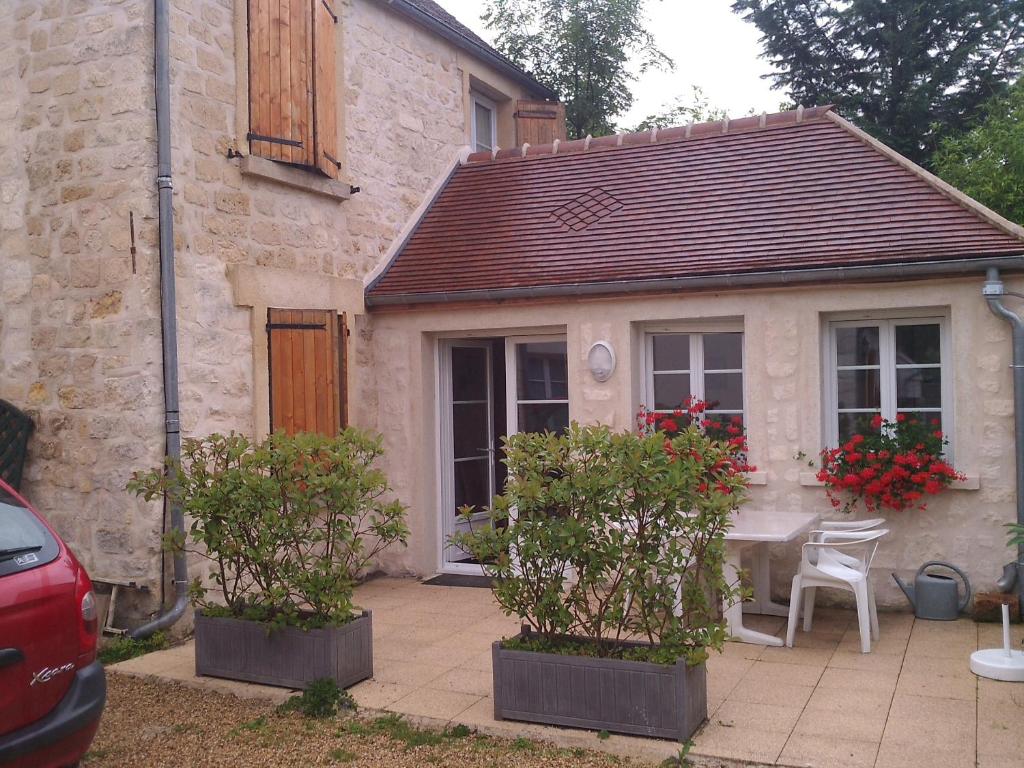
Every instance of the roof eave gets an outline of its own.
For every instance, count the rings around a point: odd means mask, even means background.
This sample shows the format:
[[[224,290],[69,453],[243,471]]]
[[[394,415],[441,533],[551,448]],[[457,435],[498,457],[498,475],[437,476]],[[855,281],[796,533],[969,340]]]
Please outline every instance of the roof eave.
[[[780,270],[640,280],[582,283],[546,286],[470,290],[451,292],[433,292],[373,295],[368,291],[365,298],[366,307],[405,306],[429,304],[449,304],[465,302],[519,300],[666,292],[686,290],[722,290],[851,281],[893,280],[902,278],[913,279],[981,273],[992,267],[1005,270],[1024,270],[1024,247],[1021,253],[1007,256],[966,258],[936,261]]]
[[[382,0],[385,4],[462,49],[476,56],[519,83],[530,88],[532,92],[547,100],[557,101],[559,97],[555,91],[542,84],[532,76],[492,49],[468,37],[427,13],[403,0]]]

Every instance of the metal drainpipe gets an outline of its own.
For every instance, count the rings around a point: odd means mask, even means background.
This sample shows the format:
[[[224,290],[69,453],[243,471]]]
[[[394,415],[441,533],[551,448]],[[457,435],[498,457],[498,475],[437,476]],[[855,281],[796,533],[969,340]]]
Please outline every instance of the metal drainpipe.
[[[154,57],[157,152],[157,171],[163,375],[165,414],[165,454],[172,463],[180,461],[181,450],[180,439],[176,304],[174,253],[170,116],[169,54],[169,0],[154,0],[154,28],[155,50]],[[173,581],[176,597],[175,603],[169,610],[129,633],[133,639],[141,639],[172,625],[182,616],[188,604],[188,582],[186,554],[175,550],[173,557]],[[169,492],[165,498],[171,530],[184,536],[184,514],[175,493]]]
[[[991,311],[1008,322],[1012,328],[1014,412],[1014,417],[1016,456],[1016,494],[1017,522],[1024,526],[1024,320],[1021,316],[1005,307],[1001,299],[1006,293],[997,268],[988,268],[983,293]],[[1024,602],[1024,543],[1018,547],[1015,580],[1018,599]],[[1011,569],[998,584],[1001,590],[1008,591],[1013,588],[1014,575]]]

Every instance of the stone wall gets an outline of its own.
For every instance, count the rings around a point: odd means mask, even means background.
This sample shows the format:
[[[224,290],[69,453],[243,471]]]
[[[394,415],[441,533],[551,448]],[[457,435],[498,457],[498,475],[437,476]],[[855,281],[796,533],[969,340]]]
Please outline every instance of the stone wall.
[[[97,577],[159,583],[161,509],[130,498],[123,487],[132,470],[158,465],[163,452],[155,166],[152,3],[147,0],[18,0],[0,28],[0,346],[0,396],[30,410],[37,423],[25,489]],[[344,202],[242,173],[236,151],[247,152],[245,0],[172,0],[170,50],[175,230],[182,429],[185,436],[232,430],[254,433],[265,393],[255,392],[254,370],[266,370],[262,320],[239,301],[228,274],[236,265],[318,282],[361,281],[378,263],[426,191],[467,141],[467,97],[470,73],[513,97],[531,95],[375,0],[339,0],[339,82],[342,178],[362,190]],[[372,357],[360,344],[368,322],[353,316],[352,379],[359,382],[350,409],[356,423],[366,422],[360,391],[374,400]],[[129,251],[129,212],[134,214],[137,251],[134,272]],[[359,291],[332,309],[361,313]]]
[[[143,0],[32,0],[6,3],[0,34],[0,396],[29,411],[37,424],[23,490],[44,511],[96,577],[152,581],[159,574],[160,509],[128,497],[123,488],[131,469],[158,463],[162,452],[162,406],[155,194],[153,188],[155,157],[152,84],[152,4]],[[133,270],[128,216],[133,215],[137,253]]]

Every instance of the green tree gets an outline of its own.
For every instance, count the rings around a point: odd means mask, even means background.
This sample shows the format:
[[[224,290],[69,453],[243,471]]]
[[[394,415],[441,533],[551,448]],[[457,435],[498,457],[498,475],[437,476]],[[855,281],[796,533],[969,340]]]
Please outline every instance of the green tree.
[[[1019,70],[1024,52],[1024,0],[766,0],[734,0],[732,8],[761,31],[765,57],[774,69],[768,77],[794,101],[808,106],[833,103],[860,126],[911,159],[926,164],[941,141],[968,128],[982,103],[1004,92]]]
[[[935,170],[943,179],[1014,222],[1024,224],[1024,78],[1021,78],[1005,96],[994,99],[985,108],[983,118],[976,127],[961,136],[947,139],[943,142],[935,156]]]
[[[559,94],[566,107],[567,129],[570,138],[607,134],[615,131],[614,118],[629,109],[634,100],[631,86],[638,74],[653,68],[670,69],[674,64],[655,44],[652,36],[645,28],[644,0],[488,0],[484,20],[487,27],[495,33],[495,47]]]
[[[696,123],[723,119],[726,115],[726,111],[712,105],[702,89],[698,86],[692,86],[690,96],[678,96],[674,101],[664,104],[659,113],[649,115],[635,127],[633,131],[647,131],[655,127],[661,128],[682,125],[692,122]]]

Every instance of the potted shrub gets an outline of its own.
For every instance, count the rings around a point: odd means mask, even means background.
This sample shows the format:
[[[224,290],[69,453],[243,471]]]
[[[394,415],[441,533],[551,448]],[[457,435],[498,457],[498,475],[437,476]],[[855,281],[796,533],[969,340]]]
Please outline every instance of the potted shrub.
[[[660,427],[656,415],[642,432],[614,432],[606,427],[572,425],[562,434],[519,433],[505,440],[508,480],[503,495],[495,498],[488,527],[478,525],[452,539],[485,564],[496,600],[506,613],[522,619],[522,633],[493,644],[494,717],[688,740],[708,715],[705,664],[709,649],[720,648],[728,636],[720,614],[720,601],[738,596],[738,585],[726,583],[723,576],[724,538],[732,513],[745,498],[741,443],[709,438],[697,418]]]
[[[885,509],[897,511],[913,508],[925,510],[928,497],[941,493],[955,481],[964,479],[944,458],[944,449],[948,443],[936,420],[928,423],[915,416],[899,413],[894,421],[885,420],[879,415],[874,416],[866,428],[854,434],[838,448],[822,450],[817,479],[824,483],[830,501],[835,508],[850,512],[861,502],[869,514]]]
[[[351,427],[336,436],[275,434],[256,444],[237,433],[184,441],[182,464],[135,474],[128,488],[148,500],[165,493],[177,495],[192,523],[186,541],[169,541],[167,546],[182,547],[209,562],[212,592],[198,576],[190,587],[195,614],[196,673],[301,689],[315,679],[330,677],[343,687],[373,676],[371,615],[353,606],[353,590],[363,569],[385,547],[406,541],[405,509],[398,501],[387,501],[390,489],[385,475],[373,466],[382,453],[380,440]]]

